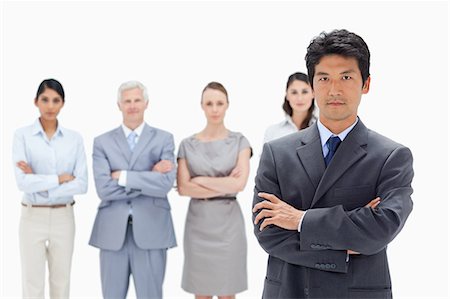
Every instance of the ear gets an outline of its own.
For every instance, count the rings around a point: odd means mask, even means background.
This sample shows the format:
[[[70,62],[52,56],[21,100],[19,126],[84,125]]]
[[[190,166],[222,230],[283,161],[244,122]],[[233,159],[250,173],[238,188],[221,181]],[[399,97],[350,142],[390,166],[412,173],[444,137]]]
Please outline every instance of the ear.
[[[34,100],[34,103],[36,107],[38,107],[38,103],[37,105],[38,101],[38,99],[37,96]]]
[[[147,109],[149,104],[149,101],[146,101],[145,109]]]
[[[117,102],[118,107],[121,112],[122,110],[120,104],[120,102]]]
[[[362,89],[362,94],[367,94],[369,91],[370,87],[371,77],[369,76],[365,82]]]

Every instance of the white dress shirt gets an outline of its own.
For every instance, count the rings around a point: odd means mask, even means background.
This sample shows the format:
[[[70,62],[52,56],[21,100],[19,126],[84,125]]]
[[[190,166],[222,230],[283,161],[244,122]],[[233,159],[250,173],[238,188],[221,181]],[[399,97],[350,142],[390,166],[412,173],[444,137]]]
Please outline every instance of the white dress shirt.
[[[13,163],[17,184],[20,190],[24,192],[23,203],[28,204],[51,205],[72,203],[74,194],[82,194],[87,192],[87,171],[86,158],[82,138],[77,132],[63,128],[59,124],[56,131],[50,140],[45,133],[38,118],[32,125],[18,129],[15,133],[13,143]],[[33,174],[25,174],[16,164],[20,161],[24,161],[32,168]],[[58,176],[65,173],[73,175],[76,179],[59,185]]]
[[[270,126],[266,129],[264,136],[264,143],[268,142],[272,140],[277,139],[290,134],[293,133],[298,132],[299,130],[292,120],[292,118],[288,115],[286,115],[286,119],[281,122]],[[314,114],[308,124],[308,126],[310,126],[315,123],[317,119],[315,115]]]

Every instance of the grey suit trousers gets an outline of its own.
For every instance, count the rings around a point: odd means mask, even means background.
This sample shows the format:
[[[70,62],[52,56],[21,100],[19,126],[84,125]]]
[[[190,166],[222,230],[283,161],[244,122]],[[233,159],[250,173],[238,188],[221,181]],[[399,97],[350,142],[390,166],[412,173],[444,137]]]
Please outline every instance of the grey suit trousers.
[[[128,224],[125,240],[121,249],[117,251],[100,249],[100,263],[103,297],[107,299],[125,299],[127,294],[130,274],[133,276],[137,299],[145,299],[162,298],[162,286],[164,278],[166,262],[166,249],[157,249],[145,250],[138,247],[135,242],[133,236],[132,224]]]

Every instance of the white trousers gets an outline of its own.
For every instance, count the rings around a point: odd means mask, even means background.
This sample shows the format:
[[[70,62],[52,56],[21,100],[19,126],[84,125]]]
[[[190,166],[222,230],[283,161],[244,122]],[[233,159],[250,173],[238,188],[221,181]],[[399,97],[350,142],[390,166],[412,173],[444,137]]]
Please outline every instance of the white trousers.
[[[22,280],[23,298],[44,298],[45,290],[45,274],[46,270],[45,266],[46,260],[48,265],[49,277],[50,298],[55,299],[69,298],[71,261],[73,252],[75,229],[73,206],[69,204],[66,207],[54,208],[22,206],[22,211],[19,231],[20,247],[22,270]]]

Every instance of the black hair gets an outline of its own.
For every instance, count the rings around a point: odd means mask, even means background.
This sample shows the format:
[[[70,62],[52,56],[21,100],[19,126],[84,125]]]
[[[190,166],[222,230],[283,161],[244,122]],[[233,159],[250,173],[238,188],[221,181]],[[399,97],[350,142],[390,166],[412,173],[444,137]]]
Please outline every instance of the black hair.
[[[334,54],[354,58],[358,61],[358,66],[362,76],[363,86],[370,75],[369,69],[370,67],[370,52],[367,45],[363,39],[356,34],[343,29],[340,30],[334,30],[328,33],[323,32],[318,36],[313,39],[307,49],[307,53],[305,57],[307,69],[311,84],[312,89],[313,87],[313,80],[315,73],[315,67],[320,61],[322,57]]]
[[[35,100],[39,99],[38,98],[45,90],[47,88],[51,89],[58,93],[62,99],[63,103],[65,102],[65,95],[64,90],[62,84],[58,81],[54,79],[45,79],[47,80],[43,80],[40,84],[37,91]]]

